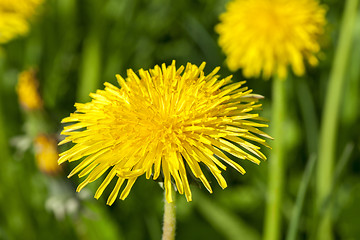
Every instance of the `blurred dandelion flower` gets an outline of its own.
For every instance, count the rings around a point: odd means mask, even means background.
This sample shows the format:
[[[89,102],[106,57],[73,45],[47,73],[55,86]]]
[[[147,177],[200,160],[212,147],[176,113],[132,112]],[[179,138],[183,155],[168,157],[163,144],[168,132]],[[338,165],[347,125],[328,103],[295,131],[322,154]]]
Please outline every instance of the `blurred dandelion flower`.
[[[261,96],[242,86],[245,82],[231,82],[231,76],[218,81],[218,67],[206,76],[203,71],[205,62],[198,67],[189,63],[177,69],[174,62],[170,66],[156,66],[148,71],[140,69],[137,76],[130,68],[125,81],[120,75],[115,75],[121,89],[105,82],[105,89],[89,95],[94,99],[86,104],[75,103],[76,112],[63,119],[62,123],[74,123],[64,127],[62,134],[67,136],[60,144],[71,142],[76,143],[72,148],[60,154],[59,164],[68,161],[83,160],[69,175],[70,177],[78,173],[79,177],[88,176],[78,187],[77,192],[104,174],[107,170],[111,169],[95,194],[95,198],[99,198],[112,179],[117,176],[117,182],[106,203],[110,205],[114,202],[123,183],[127,180],[127,184],[120,195],[120,199],[125,199],[138,177],[145,174],[147,179],[163,177],[167,201],[172,202],[171,188],[173,180],[179,193],[184,193],[188,201],[192,200],[187,170],[202,182],[211,194],[212,189],[201,168],[207,167],[223,189],[228,186],[219,169],[226,169],[225,163],[244,174],[245,170],[236,162],[230,159],[230,155],[259,164],[261,159],[266,159],[257,143],[268,146],[262,137],[270,138],[257,127],[267,127],[257,113],[252,113],[253,110],[259,110],[262,105],[257,103]]]
[[[227,11],[220,16],[220,22],[215,28],[219,35],[219,44],[227,57],[226,61],[230,70],[235,71],[242,67],[245,77],[259,77],[262,71],[264,79],[276,74],[282,79],[286,78],[288,65],[291,65],[293,72],[299,76],[303,75],[305,71],[304,61],[306,60],[312,66],[317,65],[318,61],[315,55],[320,51],[320,47],[317,41],[319,36],[323,33],[323,28],[326,23],[326,9],[315,0],[234,0],[229,3],[227,7]]]
[[[43,0],[1,0],[0,3],[0,44],[5,43],[9,41],[19,35],[25,35],[29,30],[29,25],[28,20],[36,13],[36,9],[41,3],[42,5]]]
[[[40,170],[45,173],[50,175],[54,175],[60,172],[61,170],[60,166],[57,164],[58,156],[57,143],[55,139],[49,136],[43,135],[45,134],[41,134],[36,137],[34,141],[35,155],[37,165]]]
[[[20,73],[18,79],[18,83],[16,89],[18,96],[19,101],[22,107],[26,110],[32,110],[41,109],[43,105],[43,103],[38,91],[39,84],[36,78],[35,70],[31,69],[27,70]]]

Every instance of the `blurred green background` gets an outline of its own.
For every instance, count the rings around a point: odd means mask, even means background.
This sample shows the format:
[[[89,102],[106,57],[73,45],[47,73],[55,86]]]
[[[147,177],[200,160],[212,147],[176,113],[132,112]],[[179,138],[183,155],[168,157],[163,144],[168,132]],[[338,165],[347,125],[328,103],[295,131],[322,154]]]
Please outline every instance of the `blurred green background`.
[[[143,0],[48,0],[41,6],[37,15],[33,20],[30,33],[0,46],[0,225],[0,239],[161,239],[163,204],[163,192],[158,183],[140,178],[125,201],[117,200],[111,208],[105,204],[110,189],[97,201],[93,197],[99,182],[91,184],[79,194],[74,192],[78,183],[78,178],[66,179],[67,174],[73,166],[65,165],[61,176],[50,176],[39,171],[34,160],[34,152],[29,141],[29,133],[33,123],[30,117],[21,110],[15,90],[19,73],[31,67],[37,69],[46,114],[44,126],[35,126],[59,134],[61,130],[60,120],[75,110],[74,103],[90,101],[88,94],[102,87],[105,80],[116,85],[115,74],[126,75],[126,69],[152,68],[155,64],[170,63],[175,58],[177,66],[190,62],[198,65],[207,61],[206,73],[221,65],[220,73],[223,77],[232,74],[223,63],[225,58],[218,45],[214,27],[218,22],[218,16],[225,10],[226,0],[186,0],[182,1],[160,0],[147,1]],[[264,162],[259,166],[245,161],[240,164],[248,171],[243,177],[230,167],[224,174],[229,186],[225,191],[213,183],[214,192],[211,196],[206,190],[191,186],[194,195],[193,202],[187,203],[184,196],[177,196],[177,239],[261,239],[263,233],[264,215],[267,192],[268,163]],[[319,128],[328,79],[337,43],[344,5],[344,1],[323,1],[328,7],[326,32],[321,39],[320,65],[316,68],[308,68],[307,75],[302,78],[291,76],[287,82],[287,118],[283,125],[286,130],[287,154],[286,163],[287,167],[285,192],[282,203],[282,234],[285,239],[296,204],[297,194],[307,165],[316,154]],[[358,10],[350,56],[347,60],[346,83],[343,93],[336,151],[336,161],[331,200],[333,206],[334,230],[336,239],[360,239],[359,217],[360,211],[360,141],[360,12]],[[314,173],[308,175],[310,182],[299,221],[298,239],[309,239],[317,223],[314,212]],[[257,93],[265,95],[263,117],[271,118],[271,82],[260,79],[248,79],[247,85]],[[240,71],[233,74],[236,80],[244,79]],[[266,150],[267,157],[271,154],[271,150]]]

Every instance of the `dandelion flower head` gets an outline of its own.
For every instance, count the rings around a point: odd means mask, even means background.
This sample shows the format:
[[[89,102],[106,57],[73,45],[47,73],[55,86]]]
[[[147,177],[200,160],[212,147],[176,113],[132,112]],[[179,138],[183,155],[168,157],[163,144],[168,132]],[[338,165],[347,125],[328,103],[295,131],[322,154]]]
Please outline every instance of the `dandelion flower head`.
[[[71,142],[75,144],[72,148],[60,154],[59,163],[79,160],[80,162],[69,175],[88,176],[78,187],[77,192],[107,172],[106,176],[95,194],[97,199],[115,176],[117,181],[106,203],[110,205],[115,201],[122,185],[126,182],[119,199],[125,199],[138,177],[144,175],[149,179],[163,179],[167,202],[172,202],[171,190],[173,183],[180,194],[185,194],[188,201],[192,200],[188,177],[198,178],[209,192],[213,191],[203,171],[205,168],[209,170],[223,189],[228,186],[220,172],[226,169],[226,163],[244,175],[245,171],[231,156],[241,159],[247,159],[257,164],[265,157],[257,143],[267,146],[264,137],[270,137],[257,128],[267,126],[254,110],[259,110],[262,105],[257,103],[261,96],[251,93],[252,91],[243,86],[244,82],[231,82],[231,76],[220,80],[217,74],[219,68],[214,69],[208,76],[203,73],[205,62],[199,66],[188,63],[185,69],[182,65],[178,70],[174,62],[170,65],[157,66],[149,70],[140,69],[137,75],[133,70],[128,70],[126,79],[116,75],[120,88],[105,82],[105,90],[99,90],[91,95],[92,101],[84,104],[75,103],[76,112],[63,119],[62,123],[73,123],[64,127],[62,134],[67,136],[60,144]]]
[[[47,174],[54,175],[60,172],[61,171],[61,167],[57,164],[58,156],[57,143],[55,139],[53,137],[42,134],[40,134],[35,138],[34,143],[35,155],[36,163],[39,169],[43,172]]]
[[[16,89],[18,96],[19,101],[22,107],[27,110],[34,110],[42,108],[43,104],[43,103],[38,91],[39,84],[37,80],[35,74],[36,76],[35,70],[31,69],[27,70],[20,73],[18,79],[18,83]]]
[[[38,6],[42,4],[43,0],[1,0],[0,3],[0,44],[5,43],[9,41],[17,36],[25,35],[29,30],[29,20],[35,13]]]
[[[274,75],[278,75],[282,79],[286,77],[287,73],[287,68],[290,64],[294,73],[299,76],[303,75],[305,71],[305,61],[314,66],[318,64],[316,55],[320,50],[318,39],[323,32],[324,25],[326,24],[326,10],[324,6],[319,4],[317,0],[233,0],[227,6],[227,11],[220,16],[220,23],[215,27],[219,35],[219,44],[227,57],[226,61],[230,70],[235,71],[242,68],[245,77],[259,77],[262,72],[264,78],[268,78]]]

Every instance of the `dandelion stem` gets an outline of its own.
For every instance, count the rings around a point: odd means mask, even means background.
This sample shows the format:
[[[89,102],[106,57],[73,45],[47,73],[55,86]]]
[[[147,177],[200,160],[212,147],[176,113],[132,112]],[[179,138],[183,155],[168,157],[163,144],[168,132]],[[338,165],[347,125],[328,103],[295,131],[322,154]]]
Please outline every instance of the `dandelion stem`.
[[[167,201],[165,191],[164,192],[164,208],[163,227],[163,231],[162,240],[173,240],[175,239],[176,221],[176,214],[175,197],[173,193],[173,202],[170,203]]]
[[[284,157],[285,153],[284,140],[284,128],[285,102],[285,85],[286,81],[277,77],[273,79],[272,98],[273,96],[272,117],[272,136],[274,137],[273,148],[269,161],[268,182],[269,180],[268,191],[268,195],[265,222],[265,229],[264,240],[275,240],[280,238],[281,214],[281,204],[283,192],[284,178]]]
[[[357,10],[358,0],[347,0],[345,6],[339,39],[332,68],[329,79],[329,83],[326,96],[324,110],[322,118],[319,147],[319,157],[317,167],[317,173],[316,206],[318,214],[322,215],[320,220],[317,237],[316,239],[332,239],[331,226],[331,208],[322,213],[322,206],[327,199],[331,190],[333,174],[333,167],[335,159],[335,152],[338,120],[338,116],[342,92],[345,80],[344,76],[349,55]]]

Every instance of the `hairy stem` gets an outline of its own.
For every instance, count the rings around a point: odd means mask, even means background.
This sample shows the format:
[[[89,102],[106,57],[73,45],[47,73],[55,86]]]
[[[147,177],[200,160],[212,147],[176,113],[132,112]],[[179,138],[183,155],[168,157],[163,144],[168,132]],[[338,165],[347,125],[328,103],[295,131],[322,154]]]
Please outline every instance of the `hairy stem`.
[[[163,227],[163,231],[162,240],[173,240],[175,239],[176,221],[176,214],[175,197],[173,197],[173,202],[169,203],[168,201],[167,203],[165,192],[164,193],[164,208]]]

